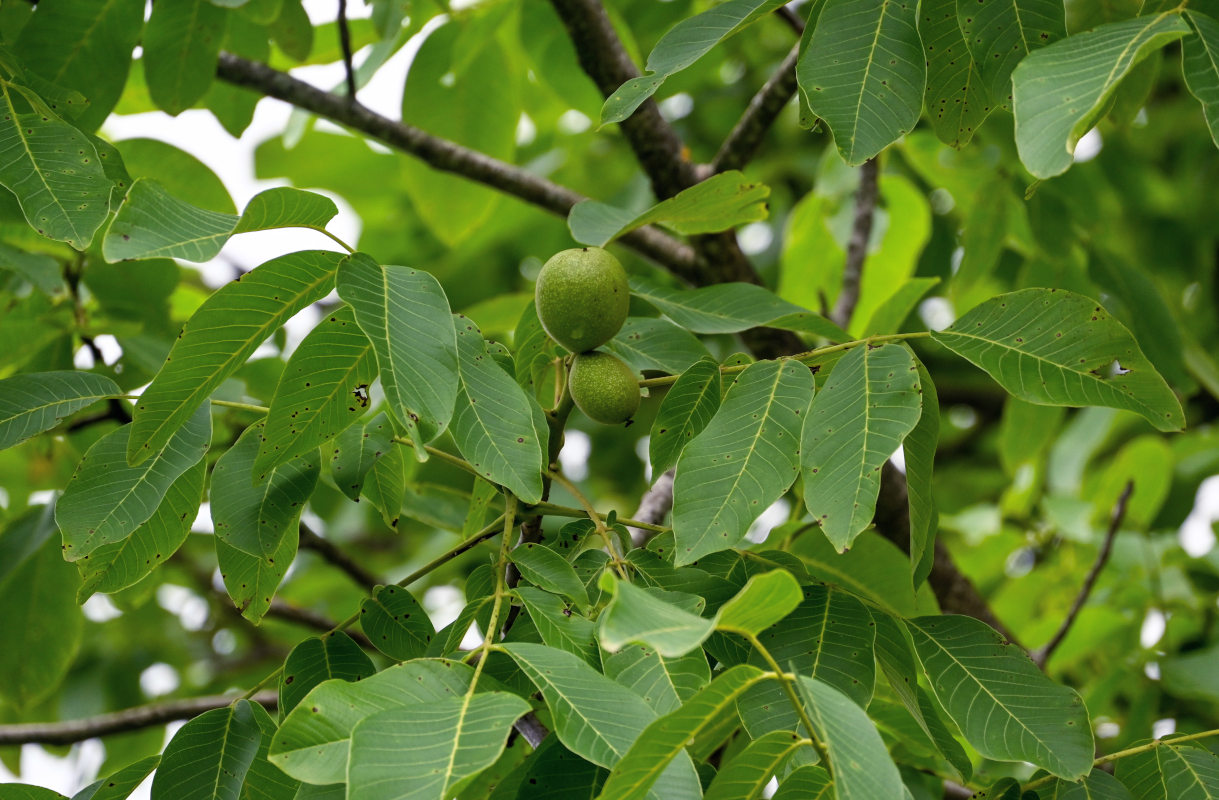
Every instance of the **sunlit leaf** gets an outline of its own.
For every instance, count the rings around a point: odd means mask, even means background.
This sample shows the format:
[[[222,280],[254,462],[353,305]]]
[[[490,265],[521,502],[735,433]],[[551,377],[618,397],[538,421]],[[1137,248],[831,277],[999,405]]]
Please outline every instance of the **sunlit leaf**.
[[[673,658],[681,656],[699,646],[713,630],[715,622],[683,610],[665,601],[659,597],[626,581],[618,581],[607,572],[602,578],[602,586],[611,593],[611,599],[598,618],[598,638],[607,650],[614,652],[631,643],[638,643],[655,650],[663,656]]]
[[[1054,289],[1027,289],[989,299],[958,319],[950,328],[932,334],[936,340],[985,370],[1009,392],[1023,400],[1044,405],[1101,406],[1124,409],[1141,414],[1159,430],[1180,430],[1185,422],[1179,401],[1143,354],[1128,331],[1095,302],[1081,295]]]
[[[242,365],[264,341],[300,310],[321,299],[332,289],[340,255],[324,251],[301,251],[270,260],[217,291],[191,316],[157,376],[137,401],[127,457],[134,464],[157,452],[199,405],[228,377]]]
[[[1157,15],[1110,23],[1084,33],[1076,34],[1030,54],[1012,72],[1015,137],[1021,161],[1034,176],[1045,179],[1062,173],[1072,165],[1075,148],[1081,137],[1095,124],[1121,80],[1132,68],[1158,48],[1189,33],[1190,27],[1177,13],[1165,12]]]
[[[808,368],[798,363],[770,361],[753,364],[735,377],[719,410],[703,432],[687,446],[678,461],[675,478],[673,524],[677,547],[675,563],[681,567],[707,554],[735,546],[745,534],[750,524],[788,489],[798,469],[795,452],[798,446],[799,432],[813,394],[813,380]]]
[[[723,605],[716,614],[715,623],[717,628],[745,635],[754,636],[776,624],[794,610],[804,598],[798,583],[790,573],[783,570],[776,570],[752,577],[737,595]]]

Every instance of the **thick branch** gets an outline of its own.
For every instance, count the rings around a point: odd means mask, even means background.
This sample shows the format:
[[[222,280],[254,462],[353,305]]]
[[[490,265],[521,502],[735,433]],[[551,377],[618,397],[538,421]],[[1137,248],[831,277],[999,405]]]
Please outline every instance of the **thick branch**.
[[[639,76],[639,71],[625,50],[600,0],[552,0],[552,4],[572,39],[581,66],[605,96],[609,96],[625,82]],[[658,199],[665,199],[698,182],[693,165],[686,156],[681,139],[661,114],[657,103],[649,98],[627,119],[621,123],[621,128],[638,161],[651,180],[653,191]]]
[[[842,287],[830,318],[843,328],[847,327],[859,299],[862,271],[872,230],[878,193],[879,164],[876,156],[861,165],[860,184],[856,195],[854,220],[845,263]]]
[[[576,192],[540,177],[516,166],[427,133],[413,126],[388,119],[347,98],[324,91],[268,66],[227,53],[220,53],[217,74],[220,79],[232,84],[249,88],[345,126],[418,158],[436,169],[460,175],[565,217],[574,204],[586,198]],[[695,272],[696,256],[690,247],[655,228],[645,227],[624,235],[619,241],[689,281]]]
[[[332,542],[322,537],[303,522],[299,524],[300,547],[317,553],[321,558],[344,572],[361,588],[368,591],[383,582],[340,549]]]
[[[751,100],[743,115],[721,146],[711,163],[712,172],[717,173],[742,168],[752,159],[763,139],[785,107],[795,94],[797,88],[796,65],[799,54],[799,45],[795,45],[776,70]]]
[[[1093,590],[1097,581],[1111,554],[1115,538],[1125,516],[1129,501],[1134,489],[1134,482],[1129,480],[1111,512],[1109,527],[1097,558],[1085,579],[1068,613],[1054,636],[1043,646],[1030,654],[1033,660],[1038,666],[1043,668],[1055,651],[1066,637]]]
[[[82,719],[50,723],[25,723],[0,726],[0,745],[29,744],[69,744],[96,737],[146,728],[196,716],[212,709],[226,707],[239,698],[234,695],[216,695],[195,698],[171,700]],[[278,694],[269,690],[254,696],[252,700],[272,711],[277,708]]]

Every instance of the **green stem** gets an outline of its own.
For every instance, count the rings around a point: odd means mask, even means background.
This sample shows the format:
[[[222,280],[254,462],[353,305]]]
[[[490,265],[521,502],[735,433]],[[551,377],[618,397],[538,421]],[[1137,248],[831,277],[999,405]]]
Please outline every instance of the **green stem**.
[[[356,250],[334,234],[323,227],[311,226],[304,226],[319,232],[325,235],[335,242],[350,254],[354,254]]]
[[[467,694],[472,695],[486,663],[489,648],[494,645],[499,626],[499,618],[503,601],[507,595],[506,584],[506,566],[512,538],[511,534],[516,522],[516,497],[509,493],[506,497],[506,511],[503,517],[503,534],[500,550],[495,567],[496,581],[492,611],[482,645],[466,656],[467,659],[477,656],[478,660]]]
[[[604,542],[607,551],[616,570],[621,578],[626,581],[625,562],[618,554],[609,531],[602,518],[585,495],[569,480],[559,472],[553,472],[548,470],[545,474],[553,481],[558,483],[574,496],[584,509],[587,516],[593,523],[598,534]]]
[[[859,340],[832,345],[789,356],[784,356],[774,360],[793,360],[801,362],[814,361],[832,353],[856,347],[862,344],[869,344],[931,337],[931,332],[916,332],[872,336]],[[642,388],[665,385],[675,382],[678,376],[672,375],[640,380],[639,384]],[[743,371],[748,365],[721,366],[720,371],[722,375],[732,374]]]
[[[1098,768],[1104,764],[1119,760],[1130,756],[1148,752],[1166,744],[1175,744],[1219,736],[1219,729],[1212,729],[1206,731],[1163,739],[1158,739],[1151,742],[1133,747],[1096,758],[1093,762],[1093,768]],[[1048,775],[1024,785],[1024,791],[1029,791],[1052,782],[1057,776]]]
[[[816,751],[825,770],[832,778],[833,772],[828,753],[824,745],[820,740],[808,715],[796,692],[793,677],[783,670],[769,652],[753,634],[739,630],[735,632],[747,638],[771,668],[784,691],[806,729],[811,744]]]
[[[584,510],[543,501],[529,507],[529,510],[543,515],[573,518],[582,518],[588,516],[587,512]],[[658,533],[669,532],[670,528],[628,518],[618,517],[617,521],[624,525]],[[597,514],[604,521],[609,515]]]
[[[243,410],[264,415],[268,413],[269,409],[263,406],[238,402],[213,399],[211,401],[212,405]]]

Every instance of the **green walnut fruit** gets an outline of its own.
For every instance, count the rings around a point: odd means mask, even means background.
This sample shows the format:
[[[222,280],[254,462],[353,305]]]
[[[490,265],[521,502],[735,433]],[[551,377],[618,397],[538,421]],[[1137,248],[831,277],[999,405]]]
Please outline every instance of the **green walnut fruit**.
[[[573,401],[589,419],[605,424],[613,425],[628,421],[637,410],[640,402],[640,392],[636,377],[628,365],[614,355],[600,352],[578,354],[575,358],[569,371],[568,388]]]
[[[538,275],[535,294],[537,312],[542,325],[551,338],[573,353],[590,351],[610,340],[620,329],[627,316],[629,304],[629,287],[626,274],[618,260],[604,249],[589,247],[560,251],[547,261]]]

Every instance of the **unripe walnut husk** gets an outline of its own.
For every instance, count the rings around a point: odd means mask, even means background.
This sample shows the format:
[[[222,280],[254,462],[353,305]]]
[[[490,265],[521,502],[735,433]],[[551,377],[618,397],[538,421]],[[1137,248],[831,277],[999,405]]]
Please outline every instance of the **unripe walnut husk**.
[[[613,425],[625,422],[635,414],[640,402],[640,390],[635,374],[627,364],[612,354],[600,352],[578,354],[574,359],[568,376],[568,389],[573,400],[583,413],[591,419],[604,424]]]
[[[590,351],[608,342],[622,327],[629,309],[629,287],[626,274],[620,263],[612,254],[601,248],[589,247],[560,251],[547,261],[538,275],[535,291],[535,300],[539,320],[549,336],[565,348],[574,353]]]

